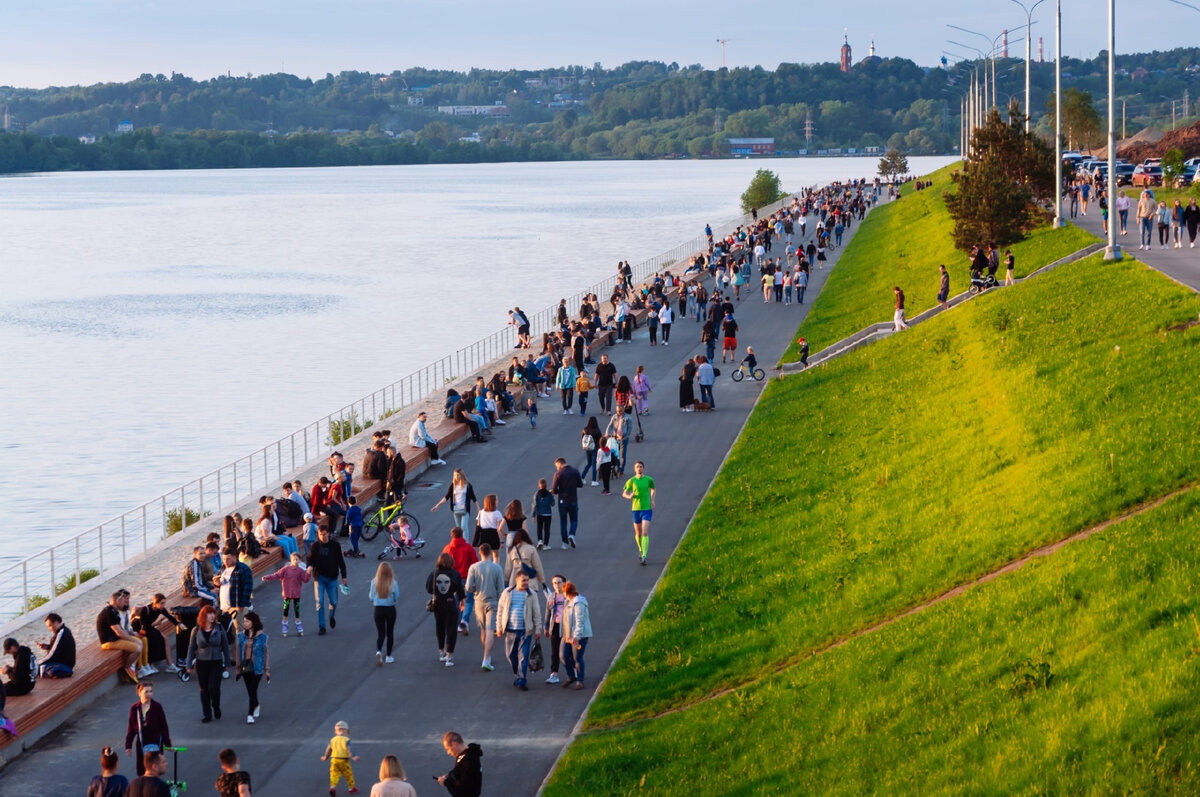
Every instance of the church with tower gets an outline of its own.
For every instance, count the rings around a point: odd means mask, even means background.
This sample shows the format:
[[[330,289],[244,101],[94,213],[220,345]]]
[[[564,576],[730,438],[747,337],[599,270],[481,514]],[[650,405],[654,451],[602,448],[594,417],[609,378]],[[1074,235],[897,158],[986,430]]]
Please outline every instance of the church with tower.
[[[849,72],[853,69],[852,53],[852,49],[848,41],[848,31],[844,33],[844,42],[840,50],[840,68],[842,72]],[[872,62],[882,60],[876,55],[874,38],[872,36],[868,56],[858,63],[861,63]]]

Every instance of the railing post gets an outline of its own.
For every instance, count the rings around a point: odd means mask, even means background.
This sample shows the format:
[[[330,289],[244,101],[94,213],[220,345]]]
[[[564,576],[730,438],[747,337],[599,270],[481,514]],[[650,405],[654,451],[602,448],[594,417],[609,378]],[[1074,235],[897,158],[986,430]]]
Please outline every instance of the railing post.
[[[167,517],[167,510],[166,506],[165,495],[160,497],[161,511],[161,519],[160,540],[165,539],[167,535],[166,533]]]
[[[180,491],[181,495],[180,514],[180,533],[187,527],[187,510],[185,488],[181,486]]]
[[[98,543],[99,565],[99,570],[103,573],[104,567],[104,551],[103,524],[98,529]]]
[[[216,473],[217,479],[217,512],[222,512],[224,507],[222,491],[222,482],[221,473],[222,469],[219,467]]]
[[[23,598],[22,610],[27,611],[29,607],[28,569],[28,560],[24,560],[22,563],[22,600]]]
[[[75,583],[76,588],[81,583],[80,579],[81,573],[81,562],[79,538],[78,535],[75,539]]]
[[[148,520],[147,505],[143,503],[142,508],[143,550],[144,552],[148,547]]]
[[[201,519],[205,516],[204,493],[204,488],[203,483],[204,477],[201,477],[198,482],[199,498],[199,512]]]
[[[237,460],[235,460],[232,465],[233,472],[232,476],[233,480],[233,486],[232,503],[236,505],[238,498],[237,467]]]
[[[54,549],[52,546],[49,550],[50,568],[50,582],[49,597],[52,598],[55,596],[56,581],[55,562]]]

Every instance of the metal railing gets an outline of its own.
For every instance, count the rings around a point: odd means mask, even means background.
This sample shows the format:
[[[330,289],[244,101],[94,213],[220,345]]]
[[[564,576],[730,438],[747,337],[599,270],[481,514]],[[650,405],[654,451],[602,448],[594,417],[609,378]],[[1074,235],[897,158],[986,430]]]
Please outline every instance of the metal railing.
[[[283,479],[328,456],[337,445],[392,414],[423,401],[443,387],[511,354],[516,340],[516,328],[508,326],[379,389],[243,457],[138,506],[80,534],[0,569],[0,623],[29,611],[85,582],[146,552],[171,536],[208,516],[225,514],[253,497],[273,492]],[[635,284],[694,254],[707,248],[705,236],[698,236],[631,268]],[[615,274],[567,298],[567,312],[574,318],[586,296],[594,293],[603,303],[618,282]],[[529,316],[532,336],[557,329],[557,303]],[[747,221],[745,215],[713,230],[718,238]],[[762,210],[770,214],[787,199]]]

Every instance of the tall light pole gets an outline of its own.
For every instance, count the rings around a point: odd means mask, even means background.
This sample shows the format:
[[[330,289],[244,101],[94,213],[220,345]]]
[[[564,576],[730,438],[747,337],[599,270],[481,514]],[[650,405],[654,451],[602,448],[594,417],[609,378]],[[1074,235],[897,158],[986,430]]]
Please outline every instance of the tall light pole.
[[[999,41],[1007,32],[1007,28],[995,37],[990,39],[985,34],[964,28],[958,25],[948,24],[947,27],[981,37],[990,44],[990,48],[988,58],[991,64],[992,90],[991,94],[992,100],[990,108],[998,106],[998,91],[996,77],[995,56]],[[1008,43],[1015,43],[1021,39],[1016,39]],[[986,66],[985,68],[985,78],[986,76]],[[967,46],[959,44],[958,46]]]
[[[1055,190],[1055,216],[1053,224],[1055,228],[1064,226],[1062,211],[1063,177],[1062,173],[1063,161],[1062,153],[1061,112],[1062,108],[1061,97],[1061,0],[1056,0],[1055,33],[1056,40],[1055,59],[1055,170],[1056,183]],[[1110,217],[1115,206],[1115,199],[1111,194],[1108,200]],[[1113,226],[1111,217],[1109,226]]]
[[[982,99],[984,107],[988,107],[987,63],[987,56],[983,51],[971,46],[951,40],[947,40],[947,42],[974,52],[978,54],[979,58],[983,63],[983,88]],[[978,71],[978,62],[975,69]]]
[[[1027,17],[1026,42],[1025,96],[1025,131],[1029,133],[1031,117],[1031,72],[1031,37],[1032,13],[1044,0],[1037,0],[1028,9],[1022,0],[1011,0],[1025,11]]]
[[[1123,256],[1120,246],[1116,242],[1116,225],[1111,217],[1111,209],[1115,207],[1116,184],[1115,105],[1115,0],[1108,0],[1108,171],[1108,184],[1107,188],[1110,217],[1108,225],[1108,244],[1105,251],[1104,260],[1121,260]]]

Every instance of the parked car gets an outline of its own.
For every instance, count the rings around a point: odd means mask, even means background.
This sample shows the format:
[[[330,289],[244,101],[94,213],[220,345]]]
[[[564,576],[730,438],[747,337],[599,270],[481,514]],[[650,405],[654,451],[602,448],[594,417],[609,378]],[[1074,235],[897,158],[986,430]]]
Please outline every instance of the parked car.
[[[1118,185],[1130,185],[1132,176],[1136,168],[1132,164],[1124,163],[1118,163],[1115,167],[1115,171],[1116,181]]]
[[[1175,179],[1175,186],[1181,188],[1190,186],[1193,184],[1197,170],[1197,165],[1185,166],[1183,173]]]
[[[1147,165],[1144,164],[1136,166],[1131,176],[1130,185],[1137,187],[1162,185],[1163,174],[1161,166],[1157,165]]]
[[[1200,157],[1194,157],[1188,159],[1184,161],[1184,166],[1200,166]]]

